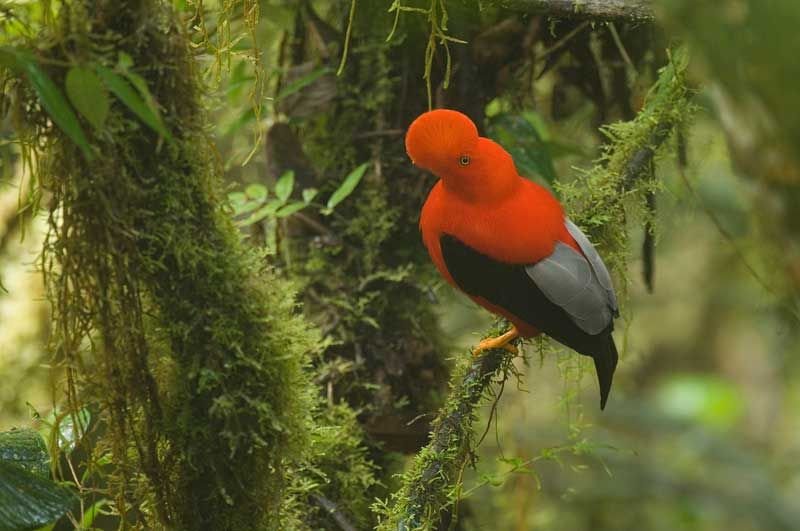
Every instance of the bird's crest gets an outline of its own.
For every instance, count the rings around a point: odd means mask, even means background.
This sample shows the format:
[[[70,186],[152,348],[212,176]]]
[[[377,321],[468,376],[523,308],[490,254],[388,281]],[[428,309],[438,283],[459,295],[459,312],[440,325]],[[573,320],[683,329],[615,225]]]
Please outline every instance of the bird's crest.
[[[439,168],[453,164],[457,164],[459,158],[473,150],[478,141],[478,131],[474,123],[465,115],[457,111],[442,109],[438,109],[421,114],[409,127],[405,140],[407,152],[415,165],[435,172]]]

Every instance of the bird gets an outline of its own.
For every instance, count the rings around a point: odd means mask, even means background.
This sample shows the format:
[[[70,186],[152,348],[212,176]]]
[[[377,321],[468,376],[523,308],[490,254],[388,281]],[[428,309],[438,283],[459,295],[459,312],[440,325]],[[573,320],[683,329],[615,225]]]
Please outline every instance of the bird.
[[[605,408],[618,360],[618,352],[612,335],[614,319],[619,316],[618,304],[610,274],[599,254],[584,233],[566,215],[563,207],[550,191],[519,174],[512,157],[502,146],[488,138],[479,136],[477,127],[469,117],[455,110],[437,109],[420,114],[409,126],[405,138],[406,152],[414,165],[438,177],[421,210],[419,225],[423,243],[440,274],[451,285],[491,312],[507,319],[513,326],[500,336],[484,339],[472,350],[475,356],[488,349],[501,348],[516,352],[512,340],[544,334],[579,353],[593,358],[599,385],[601,410]]]

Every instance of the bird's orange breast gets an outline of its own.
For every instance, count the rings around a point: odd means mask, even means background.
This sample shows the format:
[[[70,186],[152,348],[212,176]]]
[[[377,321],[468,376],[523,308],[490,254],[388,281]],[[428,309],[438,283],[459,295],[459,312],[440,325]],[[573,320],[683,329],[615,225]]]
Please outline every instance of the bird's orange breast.
[[[557,241],[562,241],[576,247],[565,226],[563,209],[549,191],[528,180],[520,179],[519,184],[511,194],[501,200],[492,203],[470,202],[449,191],[440,180],[431,191],[421,213],[420,226],[424,242],[435,264],[447,276],[439,245],[441,234],[449,234],[476,250],[498,261],[514,264],[529,264],[534,263],[550,255]]]
[[[533,264],[551,255],[558,241],[567,243],[580,252],[578,246],[566,229],[563,209],[550,192],[530,181],[520,178],[519,183],[513,192],[501,200],[491,203],[467,201],[451,191],[440,180],[432,189],[421,213],[420,227],[424,243],[437,269],[450,284],[458,288],[447,268],[441,250],[440,239],[443,234],[451,235],[470,247],[495,260],[511,264]],[[520,330],[523,336],[532,336],[539,332],[530,325],[479,297],[471,297],[477,303],[494,313],[498,313],[510,319]]]

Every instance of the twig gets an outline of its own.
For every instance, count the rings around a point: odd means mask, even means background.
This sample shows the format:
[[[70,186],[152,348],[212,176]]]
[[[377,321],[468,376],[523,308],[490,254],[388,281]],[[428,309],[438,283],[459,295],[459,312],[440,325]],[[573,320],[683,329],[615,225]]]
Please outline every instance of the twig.
[[[656,196],[654,190],[649,190],[645,192],[645,197],[647,216],[644,226],[644,235],[642,244],[643,278],[646,287],[649,293],[652,293],[654,289],[655,249],[655,232],[654,221],[656,214]],[[652,180],[656,179],[655,170],[655,164],[651,158],[649,174],[648,178]]]
[[[608,27],[613,40],[619,52],[629,69],[636,75],[637,73],[635,66],[628,53],[619,35],[613,22],[609,21],[607,24]]]
[[[297,212],[293,214],[294,218],[301,221],[321,234],[332,237],[336,237],[333,231],[315,219],[301,212]]]
[[[340,64],[336,73],[337,76],[341,76],[344,70],[346,63],[349,50],[352,29],[356,7],[356,0],[352,0],[350,8],[348,21]]]
[[[748,271],[756,282],[767,292],[772,295],[777,297],[778,293],[758,272],[750,263],[744,253],[736,242],[734,237],[724,226],[717,215],[714,212],[702,199],[687,176],[683,167],[679,167],[679,174],[684,184],[689,191],[693,198],[712,222],[720,234],[731,246],[737,257]]]
[[[405,424],[405,425],[409,427],[428,416],[432,416],[435,414],[431,413],[423,413],[416,416]]]
[[[321,495],[317,494],[311,494],[311,498],[331,516],[342,531],[358,531],[348,520],[343,514],[341,510],[332,501]]]
[[[564,45],[573,37],[579,33],[588,26],[590,25],[590,21],[584,21],[568,33],[558,41],[550,47],[545,50],[539,54],[537,60],[541,60],[547,56],[561,48]]]
[[[638,177],[648,170],[652,161],[656,151],[670,135],[675,124],[671,122],[663,122],[658,125],[651,136],[649,143],[636,151],[625,168],[620,184],[624,190],[630,189]]]
[[[654,13],[652,8],[653,0],[496,0],[496,4],[509,9],[534,14],[541,14],[566,18],[624,19],[649,21],[654,19]]]
[[[497,412],[497,407],[505,389],[506,376],[501,381],[499,390],[491,406],[489,417],[485,430],[481,436],[476,443],[476,447],[481,445],[484,440],[490,429],[492,424],[492,420],[494,419],[495,426],[496,428],[498,423]]]

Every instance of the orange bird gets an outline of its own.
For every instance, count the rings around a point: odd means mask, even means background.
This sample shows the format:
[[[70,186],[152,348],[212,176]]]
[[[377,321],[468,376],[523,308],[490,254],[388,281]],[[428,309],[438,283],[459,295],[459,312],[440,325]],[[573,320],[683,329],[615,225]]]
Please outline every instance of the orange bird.
[[[437,269],[450,284],[464,292],[478,304],[510,321],[514,326],[502,336],[482,340],[473,353],[492,348],[515,349],[509,342],[518,337],[529,337],[544,333],[581,354],[593,357],[600,387],[601,409],[605,407],[619,355],[612,337],[613,319],[618,316],[618,307],[610,276],[602,260],[586,236],[565,216],[563,208],[548,190],[519,175],[510,154],[490,139],[479,136],[476,126],[467,116],[456,111],[440,109],[421,114],[409,127],[405,140],[407,153],[416,166],[430,171],[439,177],[423,207],[420,220],[422,239]]]

